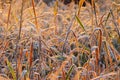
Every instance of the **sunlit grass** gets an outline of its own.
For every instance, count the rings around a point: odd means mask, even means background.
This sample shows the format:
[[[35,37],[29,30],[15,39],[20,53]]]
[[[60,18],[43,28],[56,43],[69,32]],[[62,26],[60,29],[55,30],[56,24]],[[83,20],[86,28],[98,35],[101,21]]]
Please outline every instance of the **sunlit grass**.
[[[0,9],[0,80],[58,80],[114,80],[120,80],[120,29],[119,24],[120,26],[119,9],[119,2],[115,1],[116,2],[108,1],[103,1],[104,3],[94,0],[92,0],[92,4],[90,4],[85,0],[81,0],[77,6],[73,2],[68,5],[65,5],[58,0],[52,6],[48,6],[40,0],[40,1],[36,2],[33,0],[29,1],[23,0],[14,0],[10,2],[2,2]],[[82,5],[85,1],[87,5],[86,7],[82,7]]]

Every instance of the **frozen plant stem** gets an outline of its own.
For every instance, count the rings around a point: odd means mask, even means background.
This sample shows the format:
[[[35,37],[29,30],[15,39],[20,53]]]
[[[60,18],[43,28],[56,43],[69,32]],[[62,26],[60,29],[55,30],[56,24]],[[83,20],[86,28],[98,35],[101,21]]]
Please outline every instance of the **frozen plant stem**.
[[[20,22],[19,31],[17,39],[15,52],[16,54],[15,55],[16,67],[16,80],[18,80],[19,76],[18,78],[18,61],[17,61],[19,49],[19,41],[21,37],[20,38],[21,34],[22,22],[22,17],[23,19],[22,15],[23,17],[23,10],[24,4],[24,0],[22,0],[22,4],[20,14],[21,12],[20,18]]]
[[[70,30],[74,21],[75,17],[75,15],[72,20],[71,21],[71,22],[68,26],[68,30],[67,30],[65,39],[62,49],[62,55],[61,53],[62,57],[65,50],[65,46],[67,42],[68,37],[71,30]]]
[[[40,28],[38,26],[37,17],[35,7],[34,0],[32,0],[32,4],[34,15],[35,21],[36,31],[39,36],[38,37],[39,45],[38,50],[39,62],[40,64],[42,60],[41,61],[42,56],[41,53],[42,53],[41,50],[42,52],[41,45],[41,40],[42,36],[41,35],[41,31],[39,30]]]

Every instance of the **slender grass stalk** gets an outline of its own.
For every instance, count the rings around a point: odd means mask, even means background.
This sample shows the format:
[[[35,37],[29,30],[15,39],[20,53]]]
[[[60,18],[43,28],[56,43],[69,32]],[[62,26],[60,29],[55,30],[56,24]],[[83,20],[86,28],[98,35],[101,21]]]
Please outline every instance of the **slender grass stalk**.
[[[29,71],[32,66],[32,62],[33,54],[33,42],[31,42],[30,49],[29,62]]]
[[[18,65],[18,59],[17,61],[18,57],[19,53],[18,55],[19,49],[19,43],[21,36],[22,23],[23,19],[23,10],[24,4],[24,0],[22,0],[21,10],[20,13],[21,13],[20,16],[20,22],[19,31],[17,39],[15,52],[16,54],[15,55],[16,67],[16,80],[18,80],[19,76],[19,75],[18,72],[19,74]]]
[[[95,1],[93,0],[92,1],[92,7],[93,9],[92,10],[95,16],[96,27],[97,26],[98,26],[97,16],[96,9]]]
[[[29,63],[28,68],[28,75],[30,79],[32,74],[33,76],[33,74],[31,70],[33,59],[33,42],[31,40],[30,49],[30,53],[28,59],[28,65]]]
[[[17,61],[18,59],[18,71],[20,76],[21,76],[22,70],[22,62],[21,64],[23,52],[23,48],[20,48],[19,52],[20,50],[18,57]]]
[[[39,36],[38,35],[38,40],[39,44],[38,42],[39,45],[38,50],[39,62],[39,64],[40,62],[39,67],[42,61],[42,53],[41,55],[42,51],[42,47],[41,49],[42,45],[42,37],[40,29],[38,25],[37,17],[36,13],[34,0],[32,0],[32,5],[35,19],[35,23],[37,31],[36,29],[36,31]]]
[[[107,55],[105,58],[107,57],[109,59],[105,59],[106,61],[106,65],[108,65],[108,60],[109,60],[111,66],[112,62],[112,61],[109,49],[108,48],[108,44],[105,40],[105,48]]]
[[[93,26],[94,22],[94,15],[93,14],[91,15],[92,21],[92,32],[94,29],[94,24]],[[93,5],[94,1],[92,0],[92,6],[91,9],[93,13]]]
[[[99,41],[98,45],[99,49],[99,54],[101,50],[102,40],[102,32],[101,28],[96,28],[94,31],[94,32],[98,30],[99,32]]]
[[[5,31],[5,38],[3,43],[6,43],[7,39],[8,32],[9,22],[10,21],[9,18],[10,18],[11,6],[12,1],[11,0],[8,13],[7,20],[7,25]],[[5,48],[4,47],[4,49],[5,49]],[[3,51],[4,51],[4,50],[3,49]]]
[[[12,1],[10,1],[9,11],[8,12],[7,23],[7,31],[8,29],[10,19],[11,7]]]
[[[66,80],[66,77],[65,72],[62,68],[62,80]]]
[[[62,57],[65,49],[65,47],[66,43],[69,36],[69,34],[71,31],[70,30],[74,21],[74,17],[68,27],[65,39],[62,50]]]
[[[110,17],[110,11],[107,15],[105,22],[105,27],[107,24],[107,22]]]
[[[100,72],[100,66],[99,65],[100,55],[99,51],[100,53],[98,46],[95,50],[96,54],[96,61],[95,65],[96,63],[95,67],[96,65],[95,69],[96,67],[96,72],[97,72],[99,76]]]
[[[58,9],[58,0],[56,0],[54,7],[54,17],[55,29],[55,34],[58,34],[57,25],[57,21],[56,23],[57,19]]]
[[[34,14],[35,20],[36,29],[37,33],[39,33],[39,29],[37,20],[37,16],[36,13],[34,0],[32,0],[32,5]]]

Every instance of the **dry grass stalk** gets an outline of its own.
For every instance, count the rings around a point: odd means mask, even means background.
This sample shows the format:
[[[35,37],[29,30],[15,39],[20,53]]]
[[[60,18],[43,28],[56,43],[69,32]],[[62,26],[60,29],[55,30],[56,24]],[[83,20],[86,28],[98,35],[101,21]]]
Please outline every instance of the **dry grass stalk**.
[[[36,29],[37,33],[39,33],[39,29],[38,25],[36,12],[35,7],[34,0],[32,0],[33,11],[34,13],[35,21]]]

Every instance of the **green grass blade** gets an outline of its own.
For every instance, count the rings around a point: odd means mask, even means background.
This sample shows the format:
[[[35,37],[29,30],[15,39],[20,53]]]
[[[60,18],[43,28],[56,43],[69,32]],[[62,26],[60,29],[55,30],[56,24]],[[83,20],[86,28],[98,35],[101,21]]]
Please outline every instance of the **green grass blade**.
[[[105,27],[110,16],[110,12],[109,12],[106,18],[105,25]]]
[[[10,62],[7,60],[7,64],[8,68],[9,69],[11,74],[12,74],[13,80],[17,80],[16,77],[14,70]]]
[[[86,32],[86,31],[81,21],[78,17],[78,16],[75,15],[75,17],[77,21],[84,31]]]
[[[69,70],[66,77],[66,80],[69,80],[70,75],[74,66],[75,65],[72,65]]]

